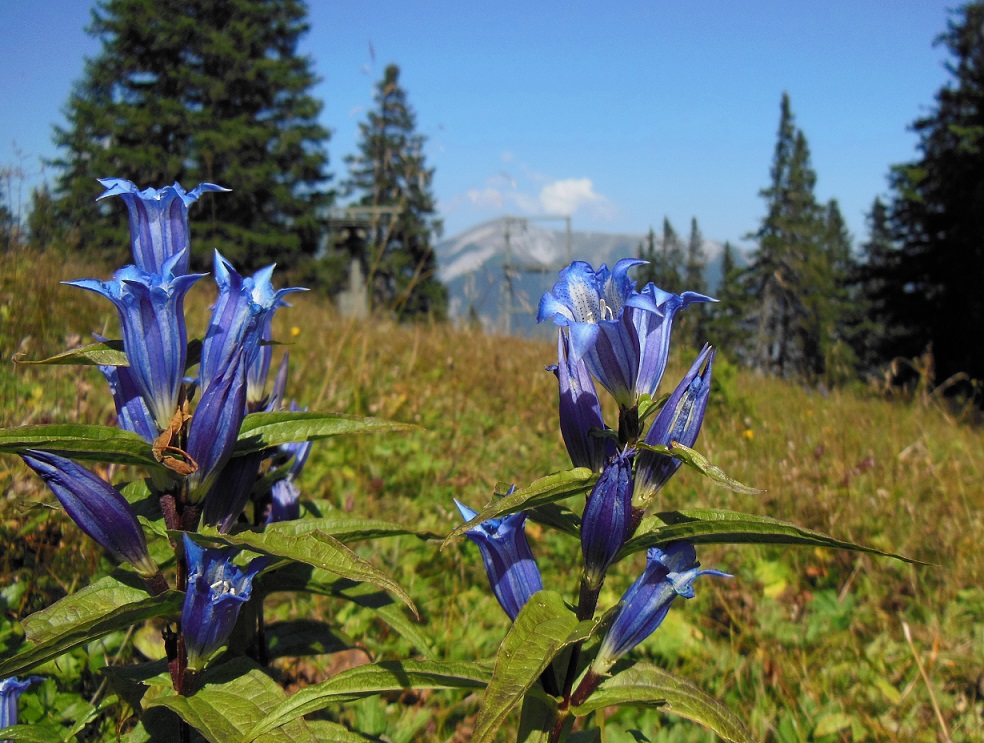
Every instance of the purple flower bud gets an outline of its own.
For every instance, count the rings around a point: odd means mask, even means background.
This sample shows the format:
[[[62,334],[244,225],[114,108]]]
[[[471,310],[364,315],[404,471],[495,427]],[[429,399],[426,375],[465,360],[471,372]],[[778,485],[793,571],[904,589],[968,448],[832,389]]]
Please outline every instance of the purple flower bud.
[[[150,188],[139,190],[136,185],[126,179],[108,178],[98,180],[107,189],[98,199],[119,195],[126,203],[129,213],[132,250],[135,266],[149,273],[163,273],[164,264],[173,256],[182,254],[181,259],[172,267],[176,275],[187,274],[190,254],[188,207],[205,192],[230,190],[211,183],[200,184],[190,192],[186,192],[178,183],[160,189]]]
[[[209,525],[215,525],[221,533],[228,533],[235,524],[246,506],[258,477],[261,464],[265,456],[263,452],[253,452],[246,455],[230,458],[216,477],[205,499],[203,511],[203,522]]]
[[[577,467],[587,467],[597,472],[601,471],[607,458],[614,454],[615,444],[610,438],[594,435],[606,430],[594,382],[583,360],[572,362],[570,358],[570,340],[561,330],[558,334],[558,364],[555,370],[559,385],[559,414],[561,431],[573,465]]]
[[[276,481],[271,490],[271,500],[270,509],[266,522],[268,524],[283,521],[294,520],[300,518],[300,491],[295,484],[291,476]]]
[[[531,596],[543,588],[539,571],[525,535],[526,514],[521,512],[498,519],[491,519],[467,531],[466,536],[478,545],[493,593],[508,616],[513,620]],[[468,521],[476,516],[478,512],[454,500],[464,520]]]
[[[202,275],[176,275],[173,270],[182,255],[176,255],[165,261],[162,274],[150,273],[131,265],[118,270],[111,281],[88,279],[64,282],[103,295],[114,303],[119,313],[125,350],[132,379],[152,414],[159,432],[165,430],[176,409],[180,387],[182,383],[186,358],[187,335],[183,307],[184,297],[188,290]]]
[[[148,578],[157,574],[158,568],[149,555],[144,534],[130,505],[116,489],[75,462],[47,452],[30,450],[21,455],[24,461],[44,480],[70,516],[83,531],[121,562],[130,562],[142,577]]]
[[[700,570],[694,547],[690,543],[678,542],[667,547],[665,551],[655,547],[648,550],[646,567],[643,573],[630,587],[621,599],[617,612],[602,642],[591,669],[595,674],[604,675],[617,660],[649,636],[663,621],[674,599],[679,595],[689,599],[694,596],[693,581],[701,575],[732,576],[717,570]]]
[[[240,347],[233,354],[219,376],[205,391],[193,414],[188,432],[187,451],[199,468],[188,476],[189,499],[193,503],[200,503],[205,499],[215,480],[232,455],[245,414],[246,392],[246,371],[244,350]]]
[[[18,724],[18,701],[20,696],[32,683],[39,682],[43,679],[37,676],[31,676],[22,681],[14,677],[3,679],[0,683],[0,729]]]
[[[632,470],[634,450],[617,453],[607,464],[589,496],[582,516],[581,533],[581,544],[584,563],[584,580],[589,587],[596,588],[602,584],[606,572],[627,539],[631,520]]]
[[[189,668],[195,671],[201,670],[209,656],[226,643],[235,625],[241,606],[251,597],[252,579],[270,563],[270,558],[255,558],[245,570],[231,563],[238,550],[202,548],[185,534],[184,544],[188,575],[187,591],[181,617],[181,630],[184,638]]]
[[[698,436],[706,410],[711,386],[712,365],[715,353],[711,346],[706,344],[688,372],[660,410],[645,437],[645,444],[669,446],[675,441],[691,448]],[[645,509],[680,466],[680,461],[672,457],[646,450],[639,452],[633,500],[633,506]]]

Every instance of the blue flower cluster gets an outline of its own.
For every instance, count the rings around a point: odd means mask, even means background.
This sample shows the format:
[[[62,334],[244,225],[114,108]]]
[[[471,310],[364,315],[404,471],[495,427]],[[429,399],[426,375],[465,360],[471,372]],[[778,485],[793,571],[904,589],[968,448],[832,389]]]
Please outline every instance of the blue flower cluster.
[[[119,426],[152,444],[155,456],[163,466],[149,480],[160,499],[167,529],[196,531],[200,518],[227,534],[240,519],[265,460],[278,457],[288,468],[274,487],[265,522],[298,518],[300,494],[294,481],[304,464],[310,444],[286,445],[280,449],[233,457],[243,419],[249,413],[282,410],[287,374],[286,352],[269,394],[265,391],[272,358],[271,322],[277,309],[286,305],[284,297],[300,288],[274,289],[272,265],[247,278],[216,251],[213,262],[217,294],[198,360],[190,359],[183,304],[187,291],[206,274],[190,274],[189,206],[204,193],[229,190],[206,182],[187,193],[180,185],[142,190],[123,179],[103,179],[106,190],[100,197],[120,196],[128,208],[133,263],[118,270],[111,280],[85,279],[65,282],[109,298],[118,311],[127,365],[101,366],[114,400]],[[117,489],[75,462],[55,454],[31,450],[21,457],[46,483],[81,529],[121,562],[129,562],[154,594],[166,590],[168,585],[148,553],[146,538],[133,508]],[[187,564],[187,592],[181,627],[189,660],[198,666],[229,637],[242,602],[249,598],[251,581],[266,561],[256,560],[245,570],[232,564],[236,551],[204,549],[186,538],[183,543]],[[185,376],[197,362],[197,375]]]
[[[655,400],[667,365],[673,321],[677,313],[691,304],[716,301],[697,292],[669,293],[650,283],[638,292],[628,271],[644,261],[625,259],[610,269],[577,261],[560,271],[560,280],[540,299],[537,322],[552,320],[558,327],[558,363],[550,368],[558,379],[560,429],[573,465],[590,469],[599,475],[585,505],[579,530],[583,564],[578,612],[579,619],[592,618],[606,573],[638,526],[648,507],[681,463],[657,448],[695,445],[707,407],[715,351],[706,345],[645,430],[645,419]],[[660,626],[675,596],[693,597],[692,582],[701,575],[727,575],[716,570],[700,570],[693,545],[680,542],[649,550],[646,570],[623,596],[591,670],[601,676],[621,657]],[[466,534],[479,545],[493,591],[508,615],[514,619],[527,600],[541,587],[541,579],[523,530],[527,514],[518,513],[473,527]],[[598,386],[612,395],[620,413],[617,428],[606,426]],[[477,513],[458,504],[463,517],[469,521]]]

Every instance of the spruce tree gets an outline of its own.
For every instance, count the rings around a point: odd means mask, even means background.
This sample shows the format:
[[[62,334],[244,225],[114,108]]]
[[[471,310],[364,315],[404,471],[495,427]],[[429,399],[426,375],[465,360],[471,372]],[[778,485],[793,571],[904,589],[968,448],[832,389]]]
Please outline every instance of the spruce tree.
[[[684,251],[676,232],[668,218],[664,216],[661,248],[656,272],[658,279],[654,282],[661,289],[675,293],[679,293],[683,290]]]
[[[326,172],[328,131],[316,122],[322,105],[309,94],[316,80],[310,59],[297,55],[297,42],[308,28],[303,0],[101,0],[93,10],[88,33],[102,42],[102,51],[89,61],[66,106],[67,127],[57,128],[55,138],[62,151],[58,160],[57,205],[72,244],[85,253],[102,252],[121,262],[127,249],[123,203],[98,206],[92,202],[100,194],[99,177],[125,177],[141,187],[160,187],[178,181],[189,190],[200,182],[214,182],[232,189],[232,193],[211,195],[190,209],[198,251],[191,257],[196,268],[210,265],[213,246],[245,271],[276,261],[291,270],[316,253],[324,229],[322,212],[329,203]],[[119,216],[115,227],[95,215],[99,209],[114,209]]]
[[[825,326],[823,300],[817,289],[828,264],[824,256],[823,239],[823,211],[816,201],[813,190],[816,180],[805,135],[795,127],[788,94],[782,96],[779,132],[770,173],[770,185],[760,192],[767,204],[767,213],[759,230],[751,236],[759,243],[751,265],[745,275],[750,294],[755,298],[758,316],[754,348],[751,355],[751,363],[761,371],[782,376],[821,374],[824,363],[823,335]]]
[[[635,269],[637,288],[640,292],[644,286],[649,283],[653,283],[658,285],[660,256],[657,252],[656,245],[656,238],[654,230],[651,227],[648,232],[644,243],[640,243],[638,255],[639,259],[648,262],[645,264]]]
[[[889,269],[882,278],[892,294],[887,306],[891,314],[892,333],[899,341],[892,352],[909,357],[921,354],[930,343],[934,354],[937,379],[944,380],[962,371],[977,379],[984,379],[984,346],[968,336],[966,331],[984,326],[984,295],[979,288],[984,271],[984,72],[984,2],[971,2],[956,10],[940,40],[952,55],[947,67],[951,77],[937,93],[935,106],[928,115],[915,121],[912,128],[919,137],[919,158],[894,168],[890,177],[893,194],[889,221],[901,255],[885,266]]]
[[[901,347],[893,323],[892,302],[901,294],[888,280],[896,271],[895,262],[900,256],[892,236],[888,208],[881,198],[876,198],[867,216],[868,238],[860,247],[860,259],[853,271],[851,285],[854,313],[852,320],[851,339],[861,370],[870,373],[897,355]]]
[[[425,137],[416,132],[416,115],[399,80],[400,67],[390,64],[376,88],[374,107],[360,127],[359,155],[347,157],[350,175],[344,185],[348,195],[356,195],[356,205],[367,207],[391,207],[396,210],[394,218],[379,220],[369,232],[365,254],[360,257],[368,279],[373,306],[392,310],[401,318],[429,315],[441,318],[446,315],[447,291],[437,278],[437,263],[431,240],[441,235],[442,223],[436,216],[436,205],[432,190],[433,169],[426,167],[424,152]]]
[[[714,295],[719,301],[708,308],[709,319],[706,324],[706,340],[716,346],[729,358],[734,361],[747,362],[749,331],[747,323],[749,298],[746,283],[743,279],[743,270],[736,261],[734,247],[726,240],[723,250],[721,262],[721,282],[714,290]]]
[[[704,250],[704,239],[698,225],[697,218],[693,217],[691,223],[691,230],[687,250],[684,285],[686,290],[706,293],[707,289],[704,273],[707,261],[706,254]]]

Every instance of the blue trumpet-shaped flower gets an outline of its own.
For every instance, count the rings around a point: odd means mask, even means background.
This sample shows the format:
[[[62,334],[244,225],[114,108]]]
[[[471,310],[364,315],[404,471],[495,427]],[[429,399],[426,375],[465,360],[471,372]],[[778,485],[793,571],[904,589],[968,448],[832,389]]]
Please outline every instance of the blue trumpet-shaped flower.
[[[208,658],[227,641],[235,625],[241,607],[251,596],[252,582],[256,575],[270,563],[270,558],[255,558],[246,569],[233,565],[232,560],[239,551],[230,549],[205,549],[192,540],[185,534],[184,545],[188,574],[187,592],[182,610],[181,627],[187,652],[188,667],[195,671],[201,670]]]
[[[142,577],[149,578],[158,574],[158,567],[149,556],[145,537],[131,506],[114,487],[71,460],[43,451],[30,450],[20,456],[42,478],[58,499],[68,514],[84,532],[120,561],[130,562]]]
[[[99,368],[108,382],[118,417],[118,424],[121,429],[136,433],[150,443],[154,442],[158,435],[156,423],[130,372],[129,366],[118,366],[100,365]]]
[[[33,683],[41,681],[42,677],[32,676],[21,681],[13,677],[0,680],[0,730],[18,724],[18,701],[21,694]]]
[[[531,596],[543,588],[539,571],[525,535],[526,514],[521,512],[498,519],[491,519],[468,530],[465,535],[478,545],[493,593],[510,619],[514,620]],[[478,512],[454,500],[464,520],[469,522]]]
[[[203,342],[200,374],[202,386],[205,390],[228,364],[231,356],[238,348],[243,348],[246,355],[247,369],[257,365],[261,368],[253,372],[253,376],[269,366],[269,346],[260,346],[265,334],[269,334],[270,322],[276,309],[286,305],[282,298],[288,293],[307,290],[298,287],[275,290],[272,285],[273,265],[263,268],[251,277],[243,277],[216,250],[214,258],[214,274],[220,292],[212,311],[212,317]]]
[[[555,370],[559,386],[559,412],[561,432],[573,465],[577,467],[587,467],[595,471],[601,471],[605,462],[614,452],[615,443],[609,438],[596,435],[605,430],[601,407],[593,380],[582,358],[575,362],[571,360],[569,337],[561,331],[558,335],[558,364]]]
[[[140,191],[136,185],[125,179],[110,178],[98,180],[107,189],[99,198],[120,196],[126,204],[129,214],[132,250],[135,265],[143,271],[156,274],[163,273],[165,263],[173,256],[181,254],[181,258],[172,267],[176,275],[187,274],[190,252],[188,209],[204,192],[230,190],[211,183],[200,184],[190,192],[186,192],[178,183],[160,189],[148,188]]]
[[[560,272],[560,281],[540,299],[537,316],[539,323],[551,318],[558,326],[566,327],[570,335],[570,356],[573,361],[584,359],[587,368],[603,387],[613,395],[622,408],[632,408],[643,394],[654,395],[665,367],[673,316],[680,309],[693,302],[714,301],[691,291],[678,296],[658,289],[650,284],[640,294],[628,274],[629,269],[645,261],[622,259],[610,271],[604,264],[596,271],[587,263],[577,260]]]
[[[672,326],[676,313],[692,304],[718,301],[701,293],[687,291],[679,295],[660,289],[650,282],[642,289],[642,295],[648,297],[658,310],[656,313],[631,310],[632,321],[637,330],[641,346],[640,356],[641,361],[635,387],[639,395],[647,394],[654,398],[666,368],[669,351]]]
[[[609,567],[628,537],[631,520],[632,474],[633,449],[618,454],[609,461],[588,497],[582,517],[581,532],[581,544],[584,563],[584,580],[589,587],[596,588],[600,586]]]
[[[227,361],[227,366],[220,370],[220,374],[204,392],[193,414],[188,433],[187,453],[197,465],[197,469],[188,476],[189,499],[193,503],[200,503],[205,499],[215,480],[232,455],[245,414],[246,396],[246,367],[245,350],[238,347]]]
[[[708,344],[701,352],[691,367],[657,415],[644,439],[646,444],[668,446],[675,442],[691,448],[698,436],[706,410],[711,386],[712,365],[715,353]],[[656,494],[679,468],[680,461],[672,457],[643,449],[638,455],[633,498],[633,506],[644,509],[651,503]]]
[[[127,266],[117,271],[112,281],[84,279],[65,283],[101,294],[113,302],[119,313],[125,350],[132,379],[152,414],[159,431],[165,430],[175,412],[185,368],[187,339],[183,303],[186,292],[203,275],[177,275],[174,270],[184,254],[177,254],[166,261],[160,274],[147,272],[135,266]]]
[[[617,612],[601,644],[591,669],[596,675],[604,675],[618,659],[649,636],[662,623],[674,599],[679,595],[689,599],[694,596],[693,581],[701,575],[713,575],[723,577],[733,577],[728,574],[717,570],[700,570],[694,547],[690,543],[678,542],[667,547],[665,551],[655,547],[648,549],[646,567],[643,573],[630,587],[621,599]]]
[[[252,452],[243,456],[230,458],[215,478],[205,498],[202,516],[204,523],[216,526],[221,533],[228,533],[237,522],[252,494],[253,487],[256,483],[265,454],[264,452]]]

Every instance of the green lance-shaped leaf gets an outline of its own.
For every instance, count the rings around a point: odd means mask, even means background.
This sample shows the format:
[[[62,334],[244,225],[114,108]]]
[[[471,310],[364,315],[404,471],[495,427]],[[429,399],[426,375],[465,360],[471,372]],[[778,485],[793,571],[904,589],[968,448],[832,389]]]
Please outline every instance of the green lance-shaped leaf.
[[[130,366],[125,353],[122,340],[108,340],[104,342],[98,342],[65,351],[52,357],[40,360],[27,360],[15,357],[14,362],[23,365],[57,365]],[[186,369],[200,362],[202,339],[194,339],[189,342],[186,360]]]
[[[702,725],[728,741],[736,743],[753,743],[754,740],[738,718],[722,704],[706,694],[688,680],[678,677],[650,664],[638,663],[606,680],[583,704],[572,708],[573,715],[582,716],[601,708],[622,705],[650,707],[658,707],[666,712],[687,718]]]
[[[129,364],[123,348],[123,343],[119,340],[110,340],[105,342],[98,342],[65,351],[52,357],[40,360],[27,360],[16,358],[14,362],[24,365],[89,365],[128,366]]]
[[[30,449],[45,451],[76,460],[91,460],[162,468],[161,464],[156,461],[150,444],[134,433],[110,426],[79,424],[54,424],[50,425],[31,425],[0,429],[0,453],[21,453]]]
[[[293,563],[272,570],[260,576],[254,584],[254,591],[258,591],[264,596],[277,591],[300,591],[329,596],[348,601],[371,611],[403,637],[426,657],[434,655],[434,650],[428,635],[404,613],[402,606],[396,603],[389,595],[372,584],[356,582],[301,563]]]
[[[688,510],[659,513],[656,518],[644,520],[637,533],[622,549],[623,556],[674,541],[683,540],[696,544],[721,544],[744,543],[801,545],[856,551],[893,558],[915,564],[924,564],[911,558],[836,539],[820,532],[768,517],[716,509],[692,509]]]
[[[419,430],[419,426],[388,421],[381,419],[338,414],[306,412],[282,411],[269,413],[253,413],[246,416],[241,426],[235,454],[241,455],[293,442],[310,441],[338,435]]]
[[[360,557],[334,537],[317,530],[297,535],[271,530],[261,532],[247,531],[232,535],[219,534],[216,529],[206,529],[201,534],[189,535],[198,540],[245,548],[259,553],[304,563],[327,571],[341,577],[378,586],[398,597],[419,617],[417,610],[411,598],[391,575]]]
[[[267,525],[266,532],[276,531],[280,533],[298,536],[319,530],[346,543],[356,541],[393,536],[410,535],[425,539],[439,539],[441,534],[416,528],[411,524],[391,522],[383,520],[344,516],[330,517],[284,521]]]
[[[142,582],[132,574],[117,570],[112,574],[38,612],[27,617],[23,622],[27,642],[21,646],[16,654],[0,663],[0,678],[22,674],[73,649],[105,635],[151,618],[163,616],[176,616],[180,613],[184,595],[173,590],[152,598],[142,586]]]
[[[64,730],[60,725],[57,729],[34,723],[29,724],[21,724],[0,729],[1,739],[6,743],[10,742],[25,743],[62,743],[73,738],[66,737]]]
[[[368,664],[349,669],[323,682],[302,689],[280,704],[254,725],[242,739],[242,743],[248,743],[301,717],[331,706],[386,692],[397,692],[408,689],[482,689],[490,680],[490,670],[485,664],[457,661],[421,661],[405,660]]]
[[[524,606],[501,644],[496,657],[493,675],[485,694],[472,739],[473,743],[488,743],[494,740],[496,733],[509,713],[523,698],[558,654],[566,647],[589,637],[597,625],[593,622],[578,622],[575,614],[557,593],[541,590],[533,595]]]
[[[720,468],[712,464],[701,453],[675,441],[671,446],[638,444],[639,447],[674,458],[707,477],[715,484],[733,491],[744,494],[757,494],[765,491],[745,485],[724,473]]]
[[[199,732],[211,743],[231,743],[243,740],[249,730],[286,700],[286,693],[250,659],[236,658],[206,671],[201,688],[193,696],[182,696],[165,687],[154,685],[148,691],[145,703],[146,708],[166,707]],[[303,720],[295,719],[280,729],[262,738],[270,743],[319,743]]]
[[[484,508],[473,518],[455,528],[442,543],[442,550],[470,529],[490,519],[545,505],[570,497],[588,492],[597,476],[588,468],[576,468],[571,470],[552,474],[537,480],[527,487],[504,497],[494,500]]]

